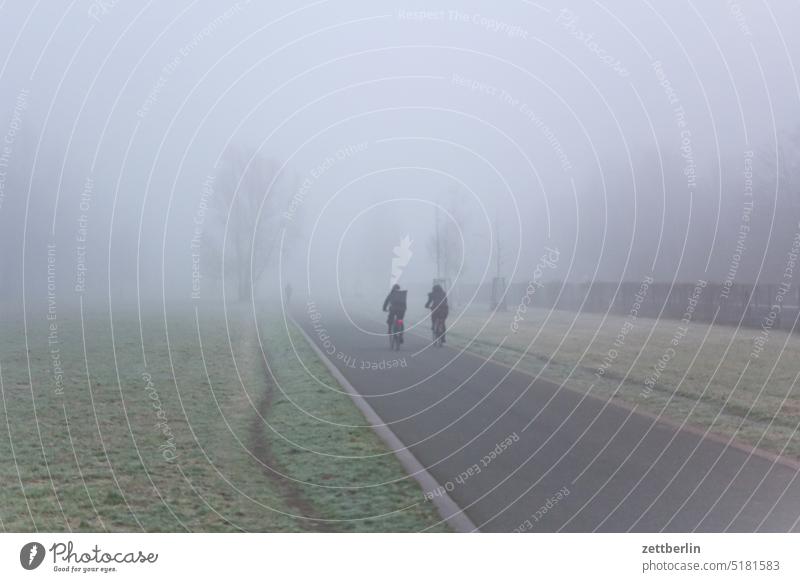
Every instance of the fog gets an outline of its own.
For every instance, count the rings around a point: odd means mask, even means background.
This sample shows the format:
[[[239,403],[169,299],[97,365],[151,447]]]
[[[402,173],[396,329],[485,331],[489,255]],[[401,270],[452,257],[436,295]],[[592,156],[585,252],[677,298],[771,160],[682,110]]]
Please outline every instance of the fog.
[[[8,309],[41,308],[55,296],[60,306],[104,309],[144,301],[207,302],[222,301],[278,306],[278,290],[290,285],[296,295],[377,309],[394,280],[421,297],[434,278],[444,279],[466,304],[475,288],[498,275],[517,283],[530,279],[540,257],[556,249],[559,259],[544,275],[553,281],[638,281],[647,276],[664,282],[721,281],[726,277],[745,284],[780,281],[800,217],[800,89],[797,76],[799,7],[796,2],[638,3],[568,2],[557,7],[531,2],[272,2],[264,3],[80,1],[68,5],[11,1],[0,6],[0,295]]]

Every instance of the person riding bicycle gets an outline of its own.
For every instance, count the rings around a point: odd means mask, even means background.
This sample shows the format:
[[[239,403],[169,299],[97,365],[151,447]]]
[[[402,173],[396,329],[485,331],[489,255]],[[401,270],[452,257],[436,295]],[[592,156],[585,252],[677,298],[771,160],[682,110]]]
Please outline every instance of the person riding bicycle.
[[[401,290],[399,284],[394,284],[391,290],[387,296],[383,304],[383,311],[388,311],[389,313],[387,320],[389,335],[393,331],[392,327],[395,319],[402,320],[405,314],[407,306],[407,290]],[[403,343],[402,335],[400,335],[400,343]]]
[[[439,284],[435,284],[428,296],[428,300],[424,307],[431,309],[431,317],[432,329],[436,331],[437,322],[440,322],[441,328],[441,343],[445,343],[445,321],[449,313],[449,309],[446,294],[443,288]]]

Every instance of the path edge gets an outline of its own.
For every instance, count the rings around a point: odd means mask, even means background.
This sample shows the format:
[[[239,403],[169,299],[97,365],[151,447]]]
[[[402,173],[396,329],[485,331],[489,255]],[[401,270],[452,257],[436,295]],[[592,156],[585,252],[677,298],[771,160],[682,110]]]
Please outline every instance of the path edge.
[[[370,424],[372,429],[397,458],[409,476],[413,477],[425,491],[442,491],[443,493],[431,499],[442,519],[457,532],[462,533],[480,532],[478,528],[469,517],[448,494],[445,490],[416,457],[366,401],[364,397],[359,393],[299,324],[292,317],[291,322],[312,348],[322,362],[337,381],[349,394],[356,407],[360,410]]]

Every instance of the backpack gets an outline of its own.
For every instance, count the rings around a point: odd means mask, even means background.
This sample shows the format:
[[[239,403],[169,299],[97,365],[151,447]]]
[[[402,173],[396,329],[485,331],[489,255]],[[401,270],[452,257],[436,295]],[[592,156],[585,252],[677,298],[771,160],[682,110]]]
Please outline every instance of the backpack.
[[[392,308],[406,308],[407,300],[407,290],[400,290],[396,291],[392,291],[390,297],[390,304]]]

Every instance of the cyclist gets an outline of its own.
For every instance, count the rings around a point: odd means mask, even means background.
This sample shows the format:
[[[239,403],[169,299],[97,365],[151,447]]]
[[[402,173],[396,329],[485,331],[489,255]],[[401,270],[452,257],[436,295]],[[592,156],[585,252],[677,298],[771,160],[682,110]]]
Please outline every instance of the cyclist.
[[[389,335],[393,332],[392,327],[395,319],[403,320],[407,305],[407,290],[401,290],[399,284],[394,284],[391,290],[387,296],[383,304],[383,311],[389,313],[387,320]],[[400,343],[403,343],[402,333],[400,335]]]
[[[432,328],[435,333],[438,322],[441,327],[441,344],[445,343],[445,321],[449,313],[449,309],[446,294],[441,285],[435,284],[428,296],[428,300],[424,307],[431,309],[431,318]]]

